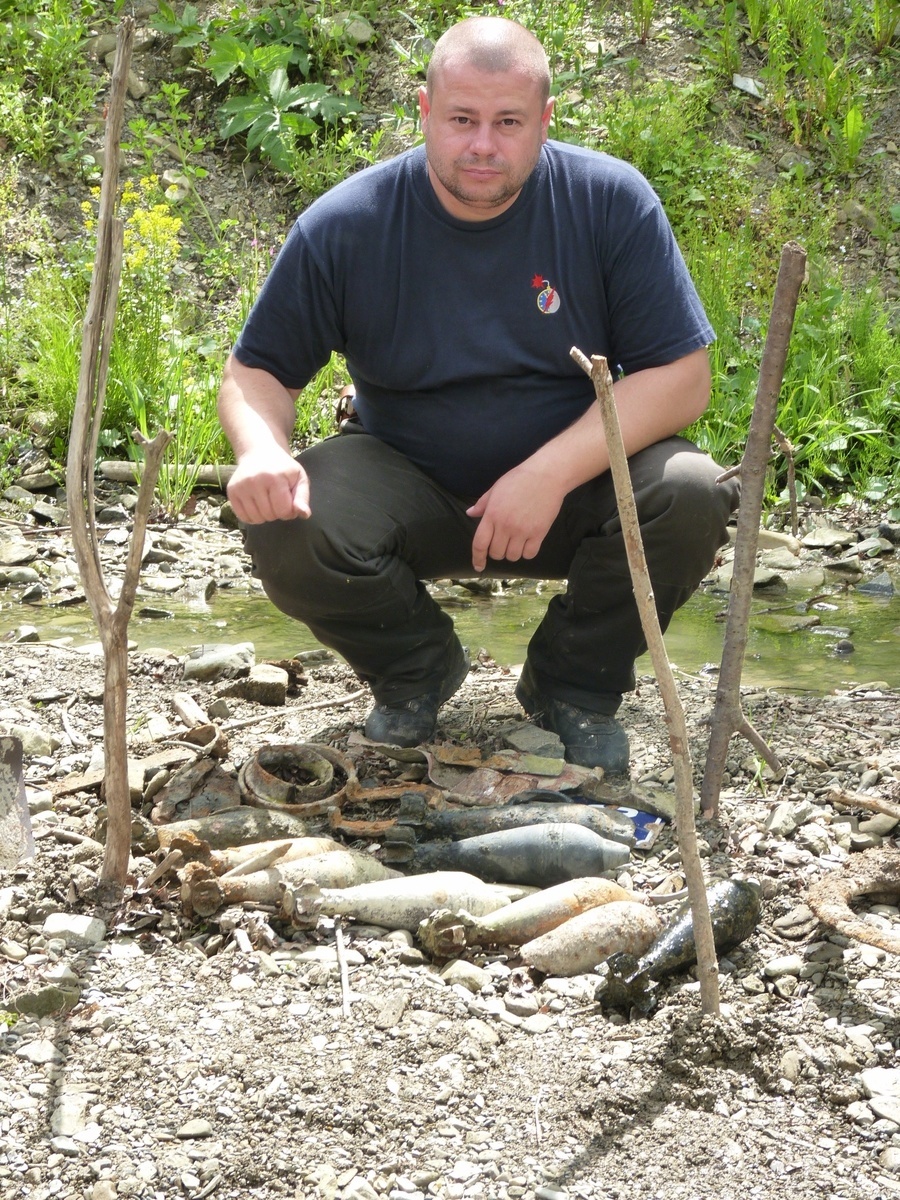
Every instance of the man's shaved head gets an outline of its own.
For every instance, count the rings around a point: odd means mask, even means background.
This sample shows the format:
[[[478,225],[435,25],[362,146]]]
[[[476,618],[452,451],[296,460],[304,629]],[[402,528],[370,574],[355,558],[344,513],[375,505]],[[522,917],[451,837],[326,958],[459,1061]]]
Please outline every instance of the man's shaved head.
[[[442,71],[450,64],[465,64],[487,73],[517,72],[532,77],[540,94],[542,104],[547,102],[550,91],[550,73],[546,53],[537,38],[522,26],[508,19],[495,17],[470,17],[456,24],[441,36],[436,44],[427,69],[426,88],[430,96]]]

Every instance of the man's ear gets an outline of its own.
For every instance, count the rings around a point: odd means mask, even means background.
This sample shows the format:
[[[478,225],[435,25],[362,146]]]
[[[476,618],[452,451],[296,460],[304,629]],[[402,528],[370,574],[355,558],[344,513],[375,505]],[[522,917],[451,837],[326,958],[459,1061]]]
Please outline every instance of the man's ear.
[[[548,136],[549,126],[554,109],[554,98],[548,100],[542,115],[542,141],[546,141]]]
[[[418,93],[418,97],[420,120],[423,130],[427,122],[430,112],[430,104],[426,87],[421,87]]]

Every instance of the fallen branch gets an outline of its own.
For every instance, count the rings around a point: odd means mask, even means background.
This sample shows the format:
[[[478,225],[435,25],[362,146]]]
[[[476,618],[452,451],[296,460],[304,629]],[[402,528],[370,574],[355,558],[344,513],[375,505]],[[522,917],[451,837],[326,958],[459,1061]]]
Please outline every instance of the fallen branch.
[[[179,467],[173,464],[165,467],[164,471],[173,476],[178,474],[195,475],[195,483],[201,486],[225,489],[236,468],[232,465],[212,465],[184,464]],[[139,464],[128,461],[103,461],[98,466],[98,471],[102,478],[112,482],[139,483],[143,474],[143,469]]]
[[[741,464],[742,493],[738,520],[728,612],[716,698],[710,721],[711,731],[701,791],[701,803],[704,816],[716,815],[729,744],[733,733],[741,733],[776,774],[783,768],[778,758],[742,712],[740,697],[740,682],[747,641],[766,468],[768,462],[776,412],[797,301],[805,273],[806,251],[796,243],[787,243],[783,249],[747,443]]]
[[[612,475],[634,592],[643,630],[663,701],[675,773],[677,839],[689,893],[697,957],[697,974],[700,985],[702,1010],[707,1014],[719,1014],[718,966],[705,883],[697,843],[693,801],[693,775],[685,714],[678,694],[660,626],[642,540],[627,458],[615,406],[612,380],[605,357],[595,355],[590,360],[576,347],[570,353],[592,380],[602,417]]]
[[[900,850],[880,848],[854,854],[842,868],[827,875],[811,887],[808,898],[810,907],[818,919],[844,936],[900,955],[900,936],[881,930],[853,912],[849,903],[859,896],[882,893],[895,897],[900,896]]]
[[[858,808],[887,815],[900,821],[900,804],[880,797],[871,796],[859,793],[851,793],[835,788],[826,795],[827,802],[843,807]]]

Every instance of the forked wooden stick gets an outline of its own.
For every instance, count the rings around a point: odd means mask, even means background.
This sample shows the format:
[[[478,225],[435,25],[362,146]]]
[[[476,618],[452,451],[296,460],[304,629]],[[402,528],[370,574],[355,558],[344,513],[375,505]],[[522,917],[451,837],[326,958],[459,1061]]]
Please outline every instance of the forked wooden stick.
[[[718,1014],[720,1010],[717,958],[704,878],[697,843],[693,801],[693,774],[685,716],[666,651],[645,556],[629,469],[614,399],[612,378],[605,358],[595,355],[589,360],[578,348],[572,348],[571,356],[591,378],[602,416],[612,475],[634,593],[644,634],[662,697],[675,770],[676,828],[690,903],[695,940],[702,1009],[705,1014]]]
[[[740,682],[747,641],[765,477],[795,310],[805,273],[806,251],[793,241],[783,247],[750,428],[741,465],[741,493],[728,612],[716,698],[710,720],[711,732],[701,790],[701,805],[704,816],[716,815],[729,743],[734,732],[742,734],[776,773],[781,770],[780,760],[743,713],[740,698]]]
[[[72,423],[66,473],[67,502],[74,551],[85,592],[98,629],[104,652],[104,707],[105,797],[108,813],[106,846],[100,877],[108,902],[114,903],[126,880],[131,840],[131,809],[127,770],[126,716],[127,678],[127,629],[136,594],[145,534],[155,482],[170,434],[162,432],[145,445],[146,466],[134,515],[133,530],[120,595],[114,603],[102,573],[96,527],[93,481],[121,271],[123,232],[122,220],[116,217],[120,141],[135,21],[125,17],[120,24],[107,117],[106,155],[100,195],[95,262],[83,332],[81,366]]]

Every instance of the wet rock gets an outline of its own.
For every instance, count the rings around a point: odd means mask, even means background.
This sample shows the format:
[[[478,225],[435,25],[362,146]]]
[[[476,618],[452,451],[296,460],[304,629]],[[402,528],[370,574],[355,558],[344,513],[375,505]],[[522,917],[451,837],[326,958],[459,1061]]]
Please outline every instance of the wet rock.
[[[37,556],[37,551],[33,545],[25,541],[7,540],[0,540],[0,565],[6,567],[22,565],[32,562]]]
[[[879,575],[856,586],[856,591],[871,595],[890,597],[894,595],[895,589],[893,581],[890,575],[887,571],[883,571]]]
[[[826,575],[845,578],[849,582],[853,582],[863,574],[863,569],[856,555],[835,561],[827,562],[823,564]]]
[[[10,586],[31,584],[41,581],[37,571],[26,566],[6,567],[0,568],[0,586]]]
[[[218,679],[229,679],[248,674],[255,661],[255,651],[252,643],[241,643],[232,645],[205,645],[192,652],[184,663],[184,678],[202,681],[214,681]]]

